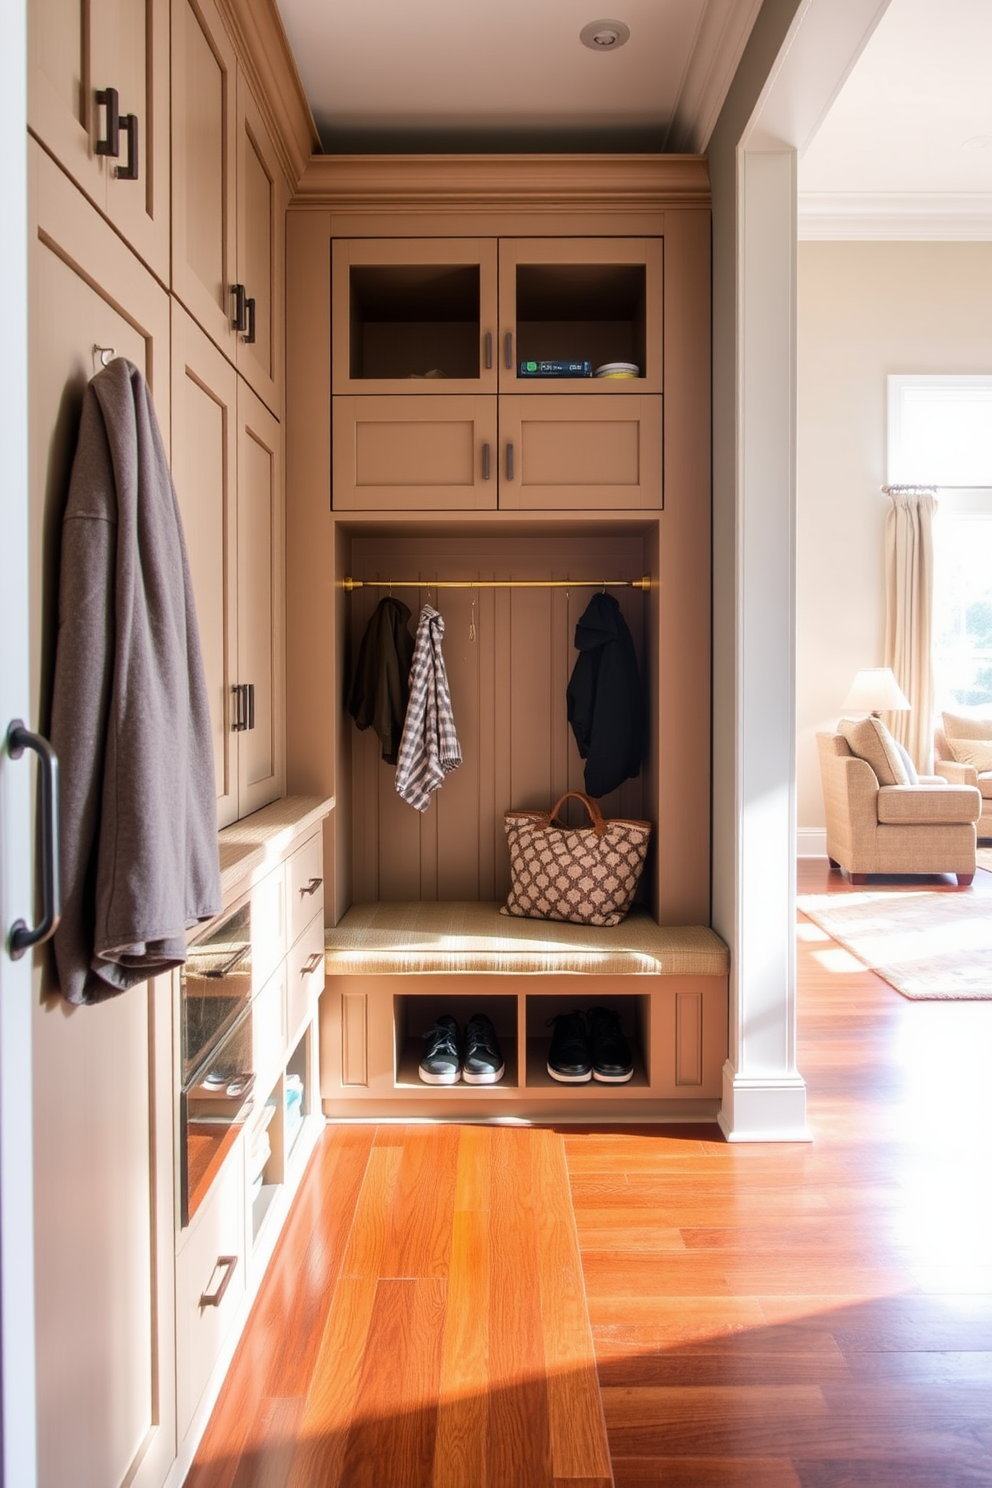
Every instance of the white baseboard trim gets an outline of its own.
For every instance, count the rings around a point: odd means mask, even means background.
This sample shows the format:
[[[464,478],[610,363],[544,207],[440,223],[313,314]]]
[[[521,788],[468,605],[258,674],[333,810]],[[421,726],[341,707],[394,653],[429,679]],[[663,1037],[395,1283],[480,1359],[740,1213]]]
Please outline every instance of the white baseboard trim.
[[[825,828],[820,829],[798,828],[797,833],[797,857],[818,857],[823,858],[827,857],[826,846],[826,833]]]
[[[748,1077],[737,1074],[728,1059],[723,1068],[723,1102],[717,1120],[727,1142],[811,1142],[813,1137],[806,1120],[806,1087],[801,1075],[787,1076]]]

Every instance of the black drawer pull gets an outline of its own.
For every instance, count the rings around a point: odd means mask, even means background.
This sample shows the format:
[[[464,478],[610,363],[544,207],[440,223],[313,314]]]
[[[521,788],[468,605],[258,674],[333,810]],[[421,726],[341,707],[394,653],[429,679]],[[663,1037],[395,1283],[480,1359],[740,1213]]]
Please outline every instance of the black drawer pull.
[[[130,113],[124,116],[122,123],[127,141],[127,160],[125,165],[115,167],[114,172],[117,179],[135,181],[139,180],[138,149],[138,119],[136,115]]]
[[[312,895],[321,887],[323,880],[321,877],[311,877],[306,885],[301,886],[300,891],[300,895]]]

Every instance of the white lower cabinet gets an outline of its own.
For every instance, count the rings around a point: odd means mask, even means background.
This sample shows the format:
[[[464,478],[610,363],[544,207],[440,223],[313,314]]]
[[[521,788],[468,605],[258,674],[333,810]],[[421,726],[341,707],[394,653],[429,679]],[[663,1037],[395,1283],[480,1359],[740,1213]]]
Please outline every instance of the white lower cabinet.
[[[225,910],[202,934],[215,961],[222,947],[237,958],[234,930],[249,924],[251,973],[243,1007],[222,1036],[204,1046],[187,1072],[188,1091],[183,1093],[183,1057],[177,1059],[176,1084],[181,1165],[175,1251],[175,1306],[177,1451],[166,1488],[183,1485],[304,1171],[324,1126],[319,1093],[317,1012],[324,983],[322,821],[334,802],[305,796],[277,801],[220,833]],[[245,1100],[220,1098],[221,1115],[204,1122],[204,1101],[196,1099],[218,1069],[231,1073],[226,1057],[233,1042],[237,1069],[254,1077]],[[206,983],[218,992],[205,995],[194,949],[187,966],[186,990],[197,999],[197,1019],[212,1000],[223,1001],[228,989],[223,979]],[[185,1025],[180,991],[177,1047],[185,1051]],[[235,972],[249,964],[247,958],[229,963]],[[182,1179],[187,1180],[187,1202],[183,1204]],[[191,1214],[182,1228],[183,1209]]]
[[[176,1264],[177,1412],[180,1438],[185,1435],[236,1316],[246,1285],[246,1244],[243,1145],[236,1143],[188,1230],[180,1238]]]

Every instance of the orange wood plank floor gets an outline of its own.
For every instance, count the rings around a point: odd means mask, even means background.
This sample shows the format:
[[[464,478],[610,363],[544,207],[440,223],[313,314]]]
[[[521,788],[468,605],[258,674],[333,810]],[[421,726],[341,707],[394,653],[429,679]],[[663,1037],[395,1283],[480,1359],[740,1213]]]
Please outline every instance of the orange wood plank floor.
[[[992,1181],[986,1085],[992,1049],[992,1002],[910,1003],[798,916],[799,1066],[807,1081],[812,1144],[725,1145],[712,1127],[552,1131],[480,1127],[331,1127],[317,1152],[188,1480],[188,1488],[434,1488],[647,1488],[974,1488],[992,1485]],[[823,861],[800,863],[800,890],[847,892]],[[992,874],[978,873],[974,890],[992,900]]]

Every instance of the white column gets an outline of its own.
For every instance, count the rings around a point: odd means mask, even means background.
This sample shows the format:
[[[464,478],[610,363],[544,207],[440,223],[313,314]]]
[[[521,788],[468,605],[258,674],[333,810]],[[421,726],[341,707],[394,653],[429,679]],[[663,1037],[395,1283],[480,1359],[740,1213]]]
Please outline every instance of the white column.
[[[737,667],[737,951],[732,970],[731,1023],[720,1124],[728,1140],[808,1140],[805,1084],[796,1066],[795,947],[795,696],[794,673],[795,557],[795,151],[786,149],[738,152],[738,258]]]

